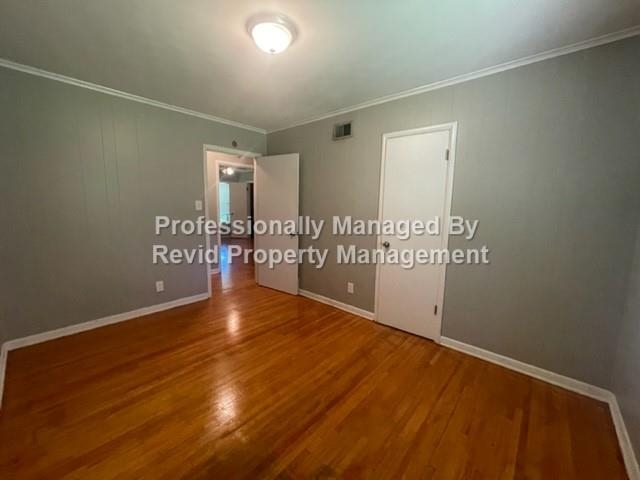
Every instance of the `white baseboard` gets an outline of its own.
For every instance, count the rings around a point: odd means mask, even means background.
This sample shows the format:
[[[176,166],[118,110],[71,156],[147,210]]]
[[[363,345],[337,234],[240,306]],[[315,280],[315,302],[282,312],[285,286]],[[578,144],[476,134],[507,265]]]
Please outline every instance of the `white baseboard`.
[[[369,320],[374,320],[374,313],[345,303],[340,302],[318,294],[305,290],[299,289],[299,295],[308,298],[334,307],[342,310],[362,317]]]
[[[625,464],[629,480],[640,480],[640,467],[623,418],[616,396],[612,393],[609,405],[618,440]]]
[[[4,381],[6,370],[8,352],[17,349],[82,332],[125,321],[200,301],[205,300],[210,297],[208,293],[205,293],[182,298],[164,303],[109,316],[94,320],[25,337],[8,341],[2,344],[0,348],[0,406],[1,408],[4,388]]]
[[[579,381],[505,356],[446,337],[441,337],[441,345],[490,362],[597,400],[605,402],[609,405],[618,440],[630,480],[640,480],[640,469],[615,395],[608,390]],[[209,295],[205,293],[107,317],[6,342],[0,346],[0,406],[1,408],[8,352],[20,348],[93,329],[207,299]],[[304,290],[299,290],[300,295],[370,320],[374,319],[374,313]]]
[[[442,336],[441,341],[442,345],[467,354],[507,368],[560,387],[604,402],[609,402],[611,392],[605,389],[558,374],[499,354],[449,338]]]
[[[1,409],[4,388],[5,374],[6,370],[7,360],[8,351],[4,342],[0,347],[0,407]]]
[[[619,444],[623,457],[629,480],[640,480],[640,472],[637,459],[628,434],[616,397],[611,391],[562,375],[471,345],[446,337],[441,337],[441,344],[445,346],[461,352],[504,367],[540,380],[606,403],[609,405]]]

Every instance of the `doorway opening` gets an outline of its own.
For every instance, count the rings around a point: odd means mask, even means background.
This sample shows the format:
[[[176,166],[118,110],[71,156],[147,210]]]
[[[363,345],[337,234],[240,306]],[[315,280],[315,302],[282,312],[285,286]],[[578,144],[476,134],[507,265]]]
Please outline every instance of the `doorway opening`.
[[[225,227],[231,224],[231,230],[218,228],[215,234],[205,236],[207,251],[217,251],[217,258],[206,266],[210,296],[213,289],[213,278],[220,280],[222,290],[233,285],[233,273],[244,268],[246,277],[246,266],[251,265],[253,282],[259,285],[292,294],[298,295],[298,231],[279,228],[285,225],[297,224],[299,220],[299,153],[265,156],[261,154],[208,145],[204,145],[205,218]],[[236,222],[244,227],[236,229]]]
[[[229,253],[231,248],[240,247],[243,251],[253,249],[252,227],[254,206],[254,161],[258,154],[247,152],[220,151],[217,147],[205,147],[205,163],[207,183],[206,188],[206,220],[213,220],[220,227],[216,233],[207,236],[207,247],[218,251],[217,260],[207,266],[210,280],[217,288],[226,289],[234,284],[232,269],[242,270],[242,277],[255,277],[252,261],[245,264],[241,258],[235,259],[234,263],[229,263]],[[243,228],[232,228],[234,226]]]

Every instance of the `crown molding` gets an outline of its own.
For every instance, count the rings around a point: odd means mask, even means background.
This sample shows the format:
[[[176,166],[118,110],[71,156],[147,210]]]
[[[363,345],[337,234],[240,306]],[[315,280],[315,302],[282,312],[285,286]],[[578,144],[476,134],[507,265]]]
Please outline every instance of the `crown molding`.
[[[0,67],[6,68],[45,78],[133,101],[191,116],[263,134],[278,132],[385,103],[470,81],[557,57],[573,53],[635,36],[640,35],[640,24],[633,27],[562,47],[483,69],[425,85],[394,94],[384,96],[306,119],[288,126],[270,130],[260,128],[154,100],[52,72],[0,58]]]
[[[105,94],[148,105],[214,122],[247,130],[263,134],[268,132],[264,129],[244,124],[223,118],[210,115],[200,112],[143,97],[85,81],[15,62],[0,57],[0,67],[10,69],[64,83]]]
[[[274,133],[363,109],[436,90],[514,69],[591,48],[610,43],[635,36],[640,35],[640,24],[626,29],[547,51],[472,72],[421,86],[397,93],[384,96],[348,107],[310,118],[288,126],[267,131],[267,133]]]

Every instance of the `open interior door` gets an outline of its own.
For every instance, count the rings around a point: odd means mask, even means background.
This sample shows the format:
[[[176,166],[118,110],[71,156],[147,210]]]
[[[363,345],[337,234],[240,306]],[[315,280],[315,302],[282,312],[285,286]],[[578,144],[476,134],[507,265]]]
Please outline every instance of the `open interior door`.
[[[299,213],[299,154],[289,154],[260,157],[255,159],[254,196],[254,205],[255,222],[261,221],[268,222],[275,220],[283,222],[290,220],[297,222]],[[284,262],[269,268],[269,264],[256,264],[256,281],[260,285],[296,295],[298,294],[298,263],[290,264]],[[276,235],[254,233],[254,246],[255,250],[264,249],[277,249],[283,252],[289,249],[298,250],[298,236],[286,234]]]

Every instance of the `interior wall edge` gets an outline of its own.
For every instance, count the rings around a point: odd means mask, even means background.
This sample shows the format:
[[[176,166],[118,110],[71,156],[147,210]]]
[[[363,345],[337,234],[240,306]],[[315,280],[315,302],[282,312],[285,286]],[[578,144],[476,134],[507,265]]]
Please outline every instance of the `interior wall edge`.
[[[640,223],[639,221],[635,241],[636,246],[631,269],[627,283],[628,287],[627,298],[620,330],[619,330],[613,371],[612,390],[617,396],[619,407],[619,415],[626,419],[626,423],[629,442],[635,446],[636,455],[640,456],[640,405],[638,401],[640,393],[640,353],[637,347],[640,337]]]
[[[619,444],[623,457],[629,479],[630,480],[640,480],[640,467],[627,427],[618,402],[617,396],[612,393],[609,405]]]
[[[6,342],[0,345],[0,410],[2,407],[3,395],[4,391],[4,387],[6,372],[6,368],[8,352]]]

